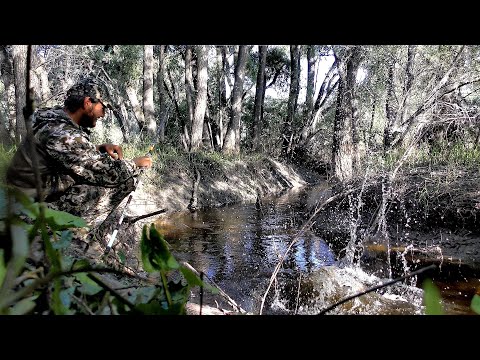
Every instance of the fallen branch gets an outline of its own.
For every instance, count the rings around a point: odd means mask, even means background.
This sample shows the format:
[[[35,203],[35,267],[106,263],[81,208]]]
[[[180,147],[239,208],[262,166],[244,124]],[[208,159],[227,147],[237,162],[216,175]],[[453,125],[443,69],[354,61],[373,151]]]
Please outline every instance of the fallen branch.
[[[164,213],[168,210],[164,209],[160,209],[162,210],[154,211],[154,212],[139,216],[131,218],[129,217],[124,219],[124,223],[128,224],[132,224],[138,221],[148,217],[154,216],[159,214]]]
[[[229,304],[235,308],[241,313],[245,314],[248,312],[243,309],[218,286],[214,281],[204,274],[204,278],[205,276],[219,291],[222,296],[226,299]],[[200,273],[187,262],[185,261],[181,263],[192,271],[197,275],[200,276]]]

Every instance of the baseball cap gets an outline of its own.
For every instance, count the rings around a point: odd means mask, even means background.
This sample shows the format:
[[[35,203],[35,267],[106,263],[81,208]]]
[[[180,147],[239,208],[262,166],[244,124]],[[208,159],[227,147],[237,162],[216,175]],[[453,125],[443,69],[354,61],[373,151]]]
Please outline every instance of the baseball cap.
[[[68,98],[74,96],[89,97],[96,101],[99,101],[109,109],[113,109],[110,99],[108,91],[105,86],[95,79],[90,77],[88,77],[80,80],[71,87],[67,92],[66,97]]]

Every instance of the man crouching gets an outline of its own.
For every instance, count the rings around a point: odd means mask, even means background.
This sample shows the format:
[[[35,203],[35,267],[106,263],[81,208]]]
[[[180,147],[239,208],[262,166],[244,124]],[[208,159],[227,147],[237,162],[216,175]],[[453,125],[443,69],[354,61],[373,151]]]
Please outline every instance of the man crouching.
[[[38,109],[33,115],[32,126],[44,200],[50,208],[67,212],[85,219],[88,224],[92,226],[107,215],[113,209],[133,190],[135,185],[134,178],[139,175],[141,168],[152,167],[152,159],[148,156],[137,157],[131,160],[124,159],[121,147],[113,144],[94,145],[89,138],[90,132],[89,128],[95,127],[97,120],[103,117],[107,108],[112,109],[107,99],[107,92],[98,81],[92,78],[85,78],[71,87],[67,92],[63,107],[58,105],[51,108]],[[14,156],[7,171],[7,182],[38,201],[34,169],[30,155],[30,146],[25,139]]]

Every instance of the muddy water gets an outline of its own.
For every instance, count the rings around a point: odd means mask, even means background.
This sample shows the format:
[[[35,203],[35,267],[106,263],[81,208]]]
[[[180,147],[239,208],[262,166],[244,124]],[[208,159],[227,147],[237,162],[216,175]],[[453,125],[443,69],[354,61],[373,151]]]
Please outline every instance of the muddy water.
[[[314,203],[326,185],[287,191],[279,197],[264,198],[260,207],[255,204],[237,204],[220,208],[202,210],[192,214],[176,214],[158,221],[156,226],[170,244],[174,256],[181,261],[186,261],[218,285],[245,310],[251,313],[258,314],[273,271],[292,240],[299,233],[299,229],[306,220],[306,212]],[[338,290],[334,289],[329,301],[319,295],[319,289],[325,281],[324,277],[316,286],[313,274],[317,274],[319,270],[329,269],[323,276],[344,277],[335,281],[339,284],[343,282],[349,284],[348,273],[336,271],[340,265],[332,248],[328,243],[308,229],[301,234],[286,258],[274,284],[266,297],[263,314],[317,313],[325,307],[349,294],[341,294],[346,285],[339,285]],[[340,307],[335,313],[421,314],[421,292],[402,289],[403,294],[387,294],[390,298],[403,296],[405,302],[418,304],[405,312],[399,312],[398,302],[384,302],[376,309],[374,304],[381,304],[378,298],[371,298],[370,304],[363,303],[355,311],[348,307],[343,311]],[[442,278],[438,285],[449,290],[444,300],[448,313],[463,314],[471,313],[463,297],[458,295],[456,280],[451,283]],[[228,309],[228,303],[219,303],[219,298],[204,293],[202,301],[206,304]],[[376,281],[362,281],[365,288],[382,282],[377,277]],[[368,275],[362,272],[363,276],[357,275],[351,281],[359,282]],[[197,303],[199,294],[192,294]],[[368,304],[368,310],[362,311]],[[409,292],[415,295],[404,295]]]

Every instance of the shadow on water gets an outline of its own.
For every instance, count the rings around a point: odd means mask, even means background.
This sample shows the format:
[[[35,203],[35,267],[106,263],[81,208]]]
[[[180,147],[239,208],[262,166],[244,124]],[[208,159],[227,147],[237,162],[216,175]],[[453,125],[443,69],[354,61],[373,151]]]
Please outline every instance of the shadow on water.
[[[275,267],[302,225],[306,221],[307,214],[325,186],[321,185],[312,188],[292,189],[277,197],[264,198],[260,208],[254,204],[237,204],[220,208],[205,209],[194,213],[177,213],[157,221],[156,226],[171,246],[171,250],[179,261],[186,261],[210,278],[244,309],[258,315],[262,300]],[[381,279],[368,275],[358,268],[353,272],[347,269],[339,269],[334,252],[328,243],[308,229],[301,236],[291,249],[266,299],[263,314],[301,314],[316,313],[334,302],[368,287],[378,285]],[[421,306],[421,292],[416,288],[397,285],[404,296],[408,291],[413,299],[401,299],[392,291],[383,291],[383,298],[388,298],[388,302],[379,301],[382,295],[374,293],[356,300],[332,313],[342,313],[419,314]],[[218,299],[204,293],[204,304],[228,308],[227,304],[218,304]],[[192,300],[198,301],[198,294],[192,294]],[[372,312],[370,304],[379,304]]]

